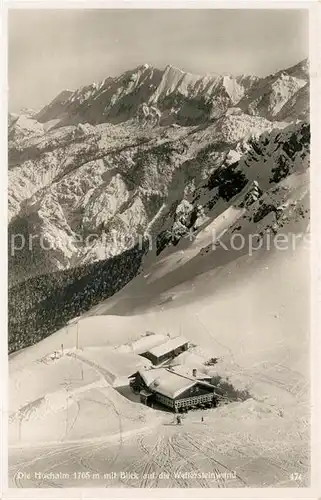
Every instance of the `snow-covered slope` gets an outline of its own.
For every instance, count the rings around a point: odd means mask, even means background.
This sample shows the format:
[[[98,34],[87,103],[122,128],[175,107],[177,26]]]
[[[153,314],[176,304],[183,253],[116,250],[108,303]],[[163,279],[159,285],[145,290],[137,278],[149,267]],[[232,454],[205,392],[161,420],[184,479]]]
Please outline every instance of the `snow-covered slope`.
[[[51,251],[44,250],[45,265],[52,269],[65,269],[77,264],[92,262],[113,256],[130,247],[137,241],[137,234],[143,235],[146,229],[155,225],[157,214],[180,196],[191,174],[189,164],[193,159],[197,173],[194,178],[204,178],[213,166],[210,161],[206,162],[201,161],[201,151],[204,150],[204,159],[212,153],[205,148],[222,150],[217,161],[222,162],[226,154],[235,143],[265,130],[271,130],[275,125],[264,119],[237,114],[231,114],[202,130],[193,129],[169,130],[166,139],[147,131],[143,139],[134,127],[125,125],[120,128],[112,125],[89,126],[84,130],[80,129],[83,125],[53,130],[40,138],[28,141],[26,147],[12,152],[12,165],[9,171],[9,216],[11,220],[10,234],[22,233],[27,240],[32,233],[40,235],[33,242],[33,249],[40,247],[40,237],[47,242],[46,248],[51,247]],[[33,271],[29,247],[19,252],[20,267],[11,278],[24,277],[42,272],[38,263]],[[120,234],[120,238],[113,237],[116,230]],[[22,265],[28,274],[23,273]],[[103,236],[107,243],[102,242]]]
[[[61,330],[41,342],[14,355],[10,362],[10,430],[9,473],[11,486],[92,486],[91,470],[95,471],[95,486],[124,487],[165,487],[182,486],[189,487],[300,486],[308,484],[309,453],[308,352],[308,251],[302,238],[295,248],[281,251],[263,247],[250,256],[245,253],[213,250],[203,253],[202,248],[213,237],[205,227],[186,249],[182,243],[145,269],[144,273],[111,299],[97,307],[79,322]],[[215,356],[220,360],[212,373],[227,377],[232,386],[250,391],[251,398],[244,402],[232,403],[214,410],[190,412],[179,426],[175,426],[171,414],[148,408],[128,398],[131,392],[118,393],[113,385],[115,367],[130,376],[138,358],[131,347],[149,330],[159,335],[175,336],[181,333],[197,346],[191,367],[201,368],[203,361]],[[292,174],[282,186],[283,194],[274,196],[292,212],[291,204],[307,207],[308,182],[299,178],[305,174]],[[20,475],[22,458],[26,470],[59,472],[59,464],[63,462],[65,476]],[[306,219],[290,217],[290,230],[297,234],[305,230]],[[217,464],[217,477],[181,475],[192,467],[195,472],[211,472],[213,461]],[[156,474],[163,473],[157,481],[153,475],[143,476],[141,469],[148,465]],[[233,226],[234,214],[226,214],[225,227]],[[132,475],[103,475],[131,469]],[[244,212],[239,218],[255,229],[256,223],[247,221]],[[76,479],[73,474],[79,470],[83,473]],[[265,226],[271,223],[266,215]],[[248,213],[255,214],[254,206]],[[164,476],[164,465],[169,474]],[[51,359],[56,350],[57,358]]]
[[[222,149],[221,125],[215,140],[215,129],[199,131],[189,135],[184,148],[191,154],[191,158],[181,149],[182,141],[172,144],[169,150],[162,145],[146,146],[141,150],[134,149],[135,161],[126,163],[138,165],[136,186],[123,168],[123,155],[113,155],[113,175],[106,177],[110,164],[101,160],[95,163],[95,178],[92,173],[92,163],[72,173],[73,182],[78,178],[78,183],[72,187],[81,193],[66,198],[67,176],[40,192],[40,198],[34,197],[24,217],[16,218],[10,226],[11,235],[24,233],[27,242],[32,234],[42,235],[42,241],[47,241],[44,249],[34,237],[32,248],[18,249],[9,260],[11,279],[28,277],[32,273],[35,277],[11,288],[9,299],[10,308],[9,327],[10,351],[29,344],[53,331],[65,322],[119,290],[139,271],[144,253],[150,248],[145,257],[149,262],[179,243],[185,244],[213,223],[217,231],[224,229],[225,219],[236,222],[244,213],[254,221],[253,232],[281,231],[284,221],[293,217],[307,219],[306,211],[294,208],[288,217],[282,197],[287,194],[286,181],[295,174],[304,187],[303,176],[309,165],[309,126],[305,121],[283,127],[235,143],[235,131],[232,126]],[[49,269],[56,270],[59,266],[67,270],[47,275]],[[76,234],[91,235],[89,239],[76,240]],[[293,202],[296,207],[300,191],[295,190]],[[61,300],[64,304],[63,312],[59,306]],[[80,200],[82,210],[76,211]],[[248,210],[256,210],[252,215],[248,215]],[[233,230],[240,232],[237,224]],[[92,195],[86,197],[86,189]]]

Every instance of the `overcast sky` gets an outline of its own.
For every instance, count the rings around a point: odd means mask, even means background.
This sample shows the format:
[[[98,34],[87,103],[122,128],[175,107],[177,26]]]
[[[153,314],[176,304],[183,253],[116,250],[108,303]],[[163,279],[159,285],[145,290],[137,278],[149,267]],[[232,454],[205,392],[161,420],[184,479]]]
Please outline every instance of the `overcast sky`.
[[[63,89],[71,89],[116,75],[144,63],[148,63],[160,68],[172,63],[184,70],[200,74],[221,73],[266,75],[296,63],[308,56],[308,12],[293,10],[89,10],[30,10],[13,10],[9,12],[8,40],[9,60],[9,110],[16,111],[23,107],[39,108],[46,104]]]

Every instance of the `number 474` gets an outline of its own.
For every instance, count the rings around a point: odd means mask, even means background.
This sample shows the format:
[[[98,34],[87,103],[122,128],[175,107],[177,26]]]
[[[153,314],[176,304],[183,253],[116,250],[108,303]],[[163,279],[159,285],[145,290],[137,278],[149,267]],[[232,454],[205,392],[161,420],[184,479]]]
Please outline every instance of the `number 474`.
[[[291,473],[290,475],[290,479],[294,481],[302,481],[302,474],[300,473],[294,472],[296,473]]]

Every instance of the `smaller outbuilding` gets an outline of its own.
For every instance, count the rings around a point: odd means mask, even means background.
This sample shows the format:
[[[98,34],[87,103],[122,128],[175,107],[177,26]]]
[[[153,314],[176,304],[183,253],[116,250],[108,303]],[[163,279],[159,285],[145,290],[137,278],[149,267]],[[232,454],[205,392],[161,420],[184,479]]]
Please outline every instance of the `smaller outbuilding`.
[[[187,350],[189,346],[189,342],[183,336],[179,336],[172,339],[170,339],[166,342],[150,349],[141,355],[150,360],[154,365],[157,365],[175,357]]]

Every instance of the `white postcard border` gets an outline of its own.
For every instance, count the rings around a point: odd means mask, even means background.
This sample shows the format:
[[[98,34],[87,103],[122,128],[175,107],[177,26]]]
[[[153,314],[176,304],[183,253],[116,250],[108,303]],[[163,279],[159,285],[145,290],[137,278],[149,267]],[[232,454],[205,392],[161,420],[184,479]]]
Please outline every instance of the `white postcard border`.
[[[3,329],[1,336],[1,410],[0,443],[1,447],[0,464],[0,497],[9,499],[22,498],[36,499],[55,498],[81,498],[85,499],[104,498],[223,498],[318,498],[321,494],[321,440],[320,436],[321,408],[321,371],[319,365],[319,354],[321,350],[320,332],[321,316],[320,312],[321,296],[321,154],[319,134],[321,129],[321,81],[320,64],[321,42],[321,5],[318,1],[308,2],[298,2],[271,0],[269,2],[258,0],[230,2],[214,1],[167,1],[151,0],[147,1],[121,0],[110,2],[83,0],[48,1],[44,0],[24,1],[3,1],[1,7],[1,96],[1,150],[3,163],[1,171],[2,203],[0,212],[3,219],[3,236],[1,240],[2,272],[1,303],[1,313]],[[7,103],[8,93],[7,70],[7,9],[53,9],[140,8],[167,9],[182,8],[203,9],[210,8],[221,9],[268,9],[309,9],[310,17],[310,54],[311,88],[310,100],[311,106],[311,214],[312,247],[311,254],[311,339],[310,349],[311,355],[311,396],[312,406],[311,429],[311,486],[307,488],[247,488],[207,489],[116,489],[112,488],[104,489],[89,488],[83,489],[8,489],[8,468],[7,464],[8,446],[8,384],[7,323],[7,185]]]

